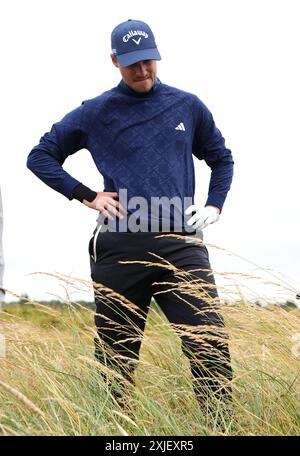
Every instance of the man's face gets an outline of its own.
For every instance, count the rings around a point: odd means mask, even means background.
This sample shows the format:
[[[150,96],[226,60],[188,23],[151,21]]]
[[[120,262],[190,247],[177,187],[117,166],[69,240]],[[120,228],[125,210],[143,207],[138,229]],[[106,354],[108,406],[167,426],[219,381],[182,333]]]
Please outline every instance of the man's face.
[[[154,84],[156,79],[157,67],[156,60],[143,60],[131,65],[127,67],[122,67],[119,63],[115,55],[111,55],[112,61],[115,66],[118,67],[124,81],[129,87],[136,91],[141,93],[150,91]]]

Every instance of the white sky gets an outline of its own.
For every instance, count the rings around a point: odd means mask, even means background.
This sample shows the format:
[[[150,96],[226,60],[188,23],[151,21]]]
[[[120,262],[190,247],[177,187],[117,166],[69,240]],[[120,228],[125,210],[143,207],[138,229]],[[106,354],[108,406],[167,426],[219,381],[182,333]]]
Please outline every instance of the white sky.
[[[158,75],[163,82],[198,95],[213,113],[216,122],[233,154],[235,165],[234,181],[219,222],[205,229],[205,241],[235,252],[262,267],[273,269],[287,277],[292,292],[284,291],[284,298],[293,298],[299,284],[300,271],[299,140],[300,79],[299,68],[299,2],[291,0],[189,0],[185,2],[174,0],[145,2],[116,0],[112,2],[89,0],[11,0],[1,2],[0,19],[1,55],[1,145],[0,180],[4,209],[5,286],[17,293],[27,292],[34,299],[51,299],[50,293],[64,295],[56,281],[45,276],[27,276],[33,272],[57,272],[89,280],[88,244],[98,214],[75,201],[71,202],[42,183],[26,167],[27,155],[42,135],[56,122],[85,99],[91,98],[116,85],[121,77],[110,61],[110,34],[113,27],[128,18],[139,19],[149,23],[154,32],[163,59],[158,65]],[[67,160],[65,167],[74,177],[94,189],[103,190],[102,181],[87,151],[81,151]],[[261,276],[261,271],[210,249],[212,266],[218,271],[250,271]],[[196,200],[205,203],[210,170],[204,162],[196,162]],[[257,283],[251,286],[259,295],[266,292]]]

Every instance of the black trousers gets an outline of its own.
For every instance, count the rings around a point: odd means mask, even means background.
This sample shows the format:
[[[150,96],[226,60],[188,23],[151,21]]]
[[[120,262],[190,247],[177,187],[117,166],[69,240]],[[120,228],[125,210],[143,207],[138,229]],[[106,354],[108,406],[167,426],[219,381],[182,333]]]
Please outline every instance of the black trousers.
[[[231,393],[230,382],[232,373],[228,343],[228,338],[224,329],[224,321],[217,308],[219,303],[217,291],[212,273],[206,245],[193,242],[193,236],[180,233],[183,238],[165,237],[167,233],[135,232],[95,232],[89,245],[91,276],[95,284],[95,297],[96,307],[95,322],[99,338],[95,338],[95,357],[111,366],[117,366],[122,370],[123,376],[133,382],[133,373],[138,361],[141,342],[151,298],[153,297],[181,339],[183,351],[190,361],[194,390],[200,403],[212,392],[219,397],[229,397]],[[130,302],[122,302],[120,295]],[[121,263],[132,260],[131,264]]]

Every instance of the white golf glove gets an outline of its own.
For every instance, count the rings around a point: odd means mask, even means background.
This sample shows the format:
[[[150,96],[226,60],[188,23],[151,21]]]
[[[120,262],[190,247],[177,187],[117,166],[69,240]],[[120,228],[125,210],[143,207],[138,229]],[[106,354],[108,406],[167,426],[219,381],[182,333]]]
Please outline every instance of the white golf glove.
[[[208,206],[199,208],[195,205],[191,205],[186,209],[185,214],[189,216],[192,212],[196,212],[187,222],[187,226],[193,226],[193,228],[199,230],[203,230],[205,227],[218,221],[220,212],[218,208],[213,206]]]

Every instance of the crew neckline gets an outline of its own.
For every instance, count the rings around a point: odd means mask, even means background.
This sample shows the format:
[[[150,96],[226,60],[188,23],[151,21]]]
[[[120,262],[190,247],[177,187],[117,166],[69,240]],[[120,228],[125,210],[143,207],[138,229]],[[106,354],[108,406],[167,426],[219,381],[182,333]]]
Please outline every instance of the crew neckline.
[[[124,81],[123,78],[120,82],[117,87],[120,91],[128,95],[135,96],[133,97],[140,98],[148,98],[156,94],[156,93],[161,85],[161,81],[157,77],[156,80],[153,86],[150,91],[146,92],[138,92],[129,87]]]

